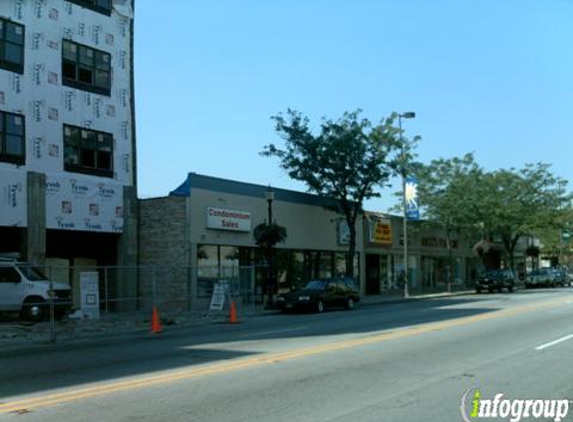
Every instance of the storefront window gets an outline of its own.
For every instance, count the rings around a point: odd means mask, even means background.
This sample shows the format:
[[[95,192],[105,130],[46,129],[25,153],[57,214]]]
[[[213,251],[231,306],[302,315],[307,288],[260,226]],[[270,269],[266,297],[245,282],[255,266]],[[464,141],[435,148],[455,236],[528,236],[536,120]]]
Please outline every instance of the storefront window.
[[[334,252],[333,262],[334,268],[333,266],[334,271],[333,276],[338,277],[344,277],[346,273],[346,256],[349,254],[346,252]],[[356,284],[360,286],[360,258],[357,252],[354,259],[354,279]]]
[[[391,257],[387,255],[380,255],[380,272],[381,286],[383,290],[387,290],[391,288],[391,282],[390,284],[391,277],[391,273],[390,268],[391,264],[390,259]]]
[[[242,291],[242,277],[239,270],[240,255],[240,251],[238,247],[230,246],[204,245],[199,245],[197,255],[197,279],[198,297],[208,297],[212,294],[214,283],[219,280],[224,279],[232,283],[232,291],[236,293],[240,290]]]
[[[220,270],[220,277],[226,278],[229,277],[234,277],[238,276],[239,262],[239,247],[224,246],[220,246],[220,258],[219,262]]]
[[[253,248],[245,247],[239,247],[239,266],[242,267],[247,267],[252,265],[253,263]]]
[[[435,270],[436,266],[436,259],[432,257],[422,257],[422,263],[421,267],[423,288],[432,290],[436,284],[436,274]]]
[[[292,258],[292,252],[287,250],[277,250],[275,254],[276,258],[276,270],[277,274],[278,289],[279,293],[283,293],[291,289],[288,281],[289,277],[289,269]]]
[[[301,251],[297,251],[278,249],[275,251],[275,255],[279,293],[283,293],[289,291],[293,288],[302,287],[306,282],[306,271],[304,258],[305,254]]]
[[[219,279],[218,252],[218,247],[213,245],[199,245],[197,253],[197,296],[201,298],[210,297],[212,293],[214,284]]]
[[[450,257],[432,257],[426,256],[422,258],[422,263],[421,267],[423,287],[427,289],[443,289],[448,283],[450,279],[450,271],[452,271],[453,276],[452,283],[457,284],[463,283],[464,271],[464,259],[460,257],[455,257],[450,261]],[[468,277],[470,281],[474,274],[469,273]]]
[[[319,277],[319,253],[315,251],[307,251],[305,254],[305,264],[306,280],[315,279]]]
[[[408,279],[409,287],[414,288],[418,287],[418,275],[419,271],[417,263],[417,256],[408,255]],[[394,271],[393,278],[395,287],[399,288],[401,289],[399,277],[404,269],[404,259],[403,255],[394,255]]]
[[[266,292],[266,287],[268,271],[267,262],[267,251],[257,247],[254,251],[254,255],[255,287],[255,297],[257,301],[263,301],[263,296]]]
[[[305,282],[304,256],[303,252],[298,251],[291,254],[291,259],[289,268],[287,282],[292,286],[296,288],[301,287]]]
[[[211,294],[213,283],[221,279],[227,279],[237,284],[240,288],[241,295],[247,295],[250,300],[262,300],[266,292],[268,272],[268,261],[267,250],[259,248],[209,245],[199,245],[197,255],[198,293],[199,297],[207,297]],[[295,251],[275,248],[273,252],[273,259],[280,293],[304,286],[308,280],[320,278],[343,277],[346,269],[345,252],[320,251]],[[360,264],[359,255],[356,253],[354,265],[356,283],[359,283]]]
[[[334,255],[334,267],[335,275],[338,277],[342,277],[345,275],[346,271],[346,255],[348,255],[344,252],[335,252]]]
[[[331,278],[333,275],[333,256],[332,252],[321,251],[319,257],[320,255],[319,262],[319,278]]]
[[[198,275],[203,276],[217,276],[219,263],[218,260],[218,247],[213,245],[202,245],[198,247],[197,257],[198,267]]]

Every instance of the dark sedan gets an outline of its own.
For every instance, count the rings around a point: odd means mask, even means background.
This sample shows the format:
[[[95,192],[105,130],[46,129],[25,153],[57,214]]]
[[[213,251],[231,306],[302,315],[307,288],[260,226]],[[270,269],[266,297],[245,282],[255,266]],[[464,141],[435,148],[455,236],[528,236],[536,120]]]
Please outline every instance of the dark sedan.
[[[481,294],[481,291],[486,290],[491,293],[491,292],[496,291],[501,292],[504,288],[511,292],[515,289],[516,277],[512,270],[506,269],[500,269],[498,270],[489,270],[480,275],[476,283],[476,292]]]
[[[304,289],[277,296],[276,302],[276,308],[283,311],[300,310],[306,310],[318,312],[323,312],[326,307],[344,307],[352,310],[360,299],[358,288],[352,279],[346,278],[338,278],[336,279],[321,279],[309,281]]]

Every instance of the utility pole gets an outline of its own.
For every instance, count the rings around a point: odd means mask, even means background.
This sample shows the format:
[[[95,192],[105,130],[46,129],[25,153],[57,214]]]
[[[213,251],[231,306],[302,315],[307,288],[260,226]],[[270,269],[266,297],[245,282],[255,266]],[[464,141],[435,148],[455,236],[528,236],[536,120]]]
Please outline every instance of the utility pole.
[[[406,150],[403,137],[401,118],[415,118],[415,112],[405,112],[398,114],[399,126],[399,132],[401,148],[402,170],[403,218],[403,255],[404,271],[403,269],[404,279],[403,294],[405,298],[409,298],[409,293],[408,284],[409,280],[408,261],[408,245],[407,208],[406,185]]]

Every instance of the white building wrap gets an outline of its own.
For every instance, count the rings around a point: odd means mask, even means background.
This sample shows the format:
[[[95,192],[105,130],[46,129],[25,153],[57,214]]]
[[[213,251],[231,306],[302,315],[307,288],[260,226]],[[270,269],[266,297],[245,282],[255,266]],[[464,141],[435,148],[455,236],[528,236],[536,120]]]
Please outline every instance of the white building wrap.
[[[133,170],[130,53],[130,27],[131,9],[126,1],[118,1],[110,17],[62,0],[0,0],[0,16],[25,25],[25,58],[23,75],[0,69],[0,110],[25,115],[26,163],[18,168],[20,172],[32,171],[46,174],[48,179],[47,200],[47,228],[112,232],[121,231],[123,226],[121,214],[122,186],[133,186]],[[108,178],[64,172],[63,124],[86,128],[113,134],[113,177]],[[62,39],[67,39],[111,54],[112,79],[110,96],[96,94],[62,85]],[[18,221],[25,225],[26,206],[11,211],[19,213],[19,217],[9,216],[3,199],[0,203],[0,225],[5,225],[7,221]],[[15,166],[7,163],[0,163],[0,180],[4,181]],[[73,191],[74,182],[89,189],[88,198]],[[63,213],[62,202],[71,202],[72,214]],[[97,193],[105,190],[115,193],[110,197]],[[62,187],[57,193],[53,188],[57,183]]]
[[[46,188],[46,229],[75,230],[105,232],[123,232],[123,186],[115,185],[94,182],[86,178],[57,175],[47,175]]]
[[[3,171],[0,178],[0,226],[25,227],[27,224],[27,185],[26,174],[20,172],[10,171]]]

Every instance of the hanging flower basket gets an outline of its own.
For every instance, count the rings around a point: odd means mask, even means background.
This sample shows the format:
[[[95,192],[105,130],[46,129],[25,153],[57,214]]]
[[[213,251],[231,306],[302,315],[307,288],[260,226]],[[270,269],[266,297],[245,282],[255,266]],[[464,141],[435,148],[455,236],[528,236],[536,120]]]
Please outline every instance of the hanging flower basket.
[[[269,225],[262,223],[255,227],[253,234],[256,243],[260,246],[273,246],[284,241],[287,237],[287,233],[286,228],[275,223]]]
[[[540,248],[536,246],[532,245],[528,247],[525,252],[526,252],[526,256],[531,257],[538,257],[540,254]]]

